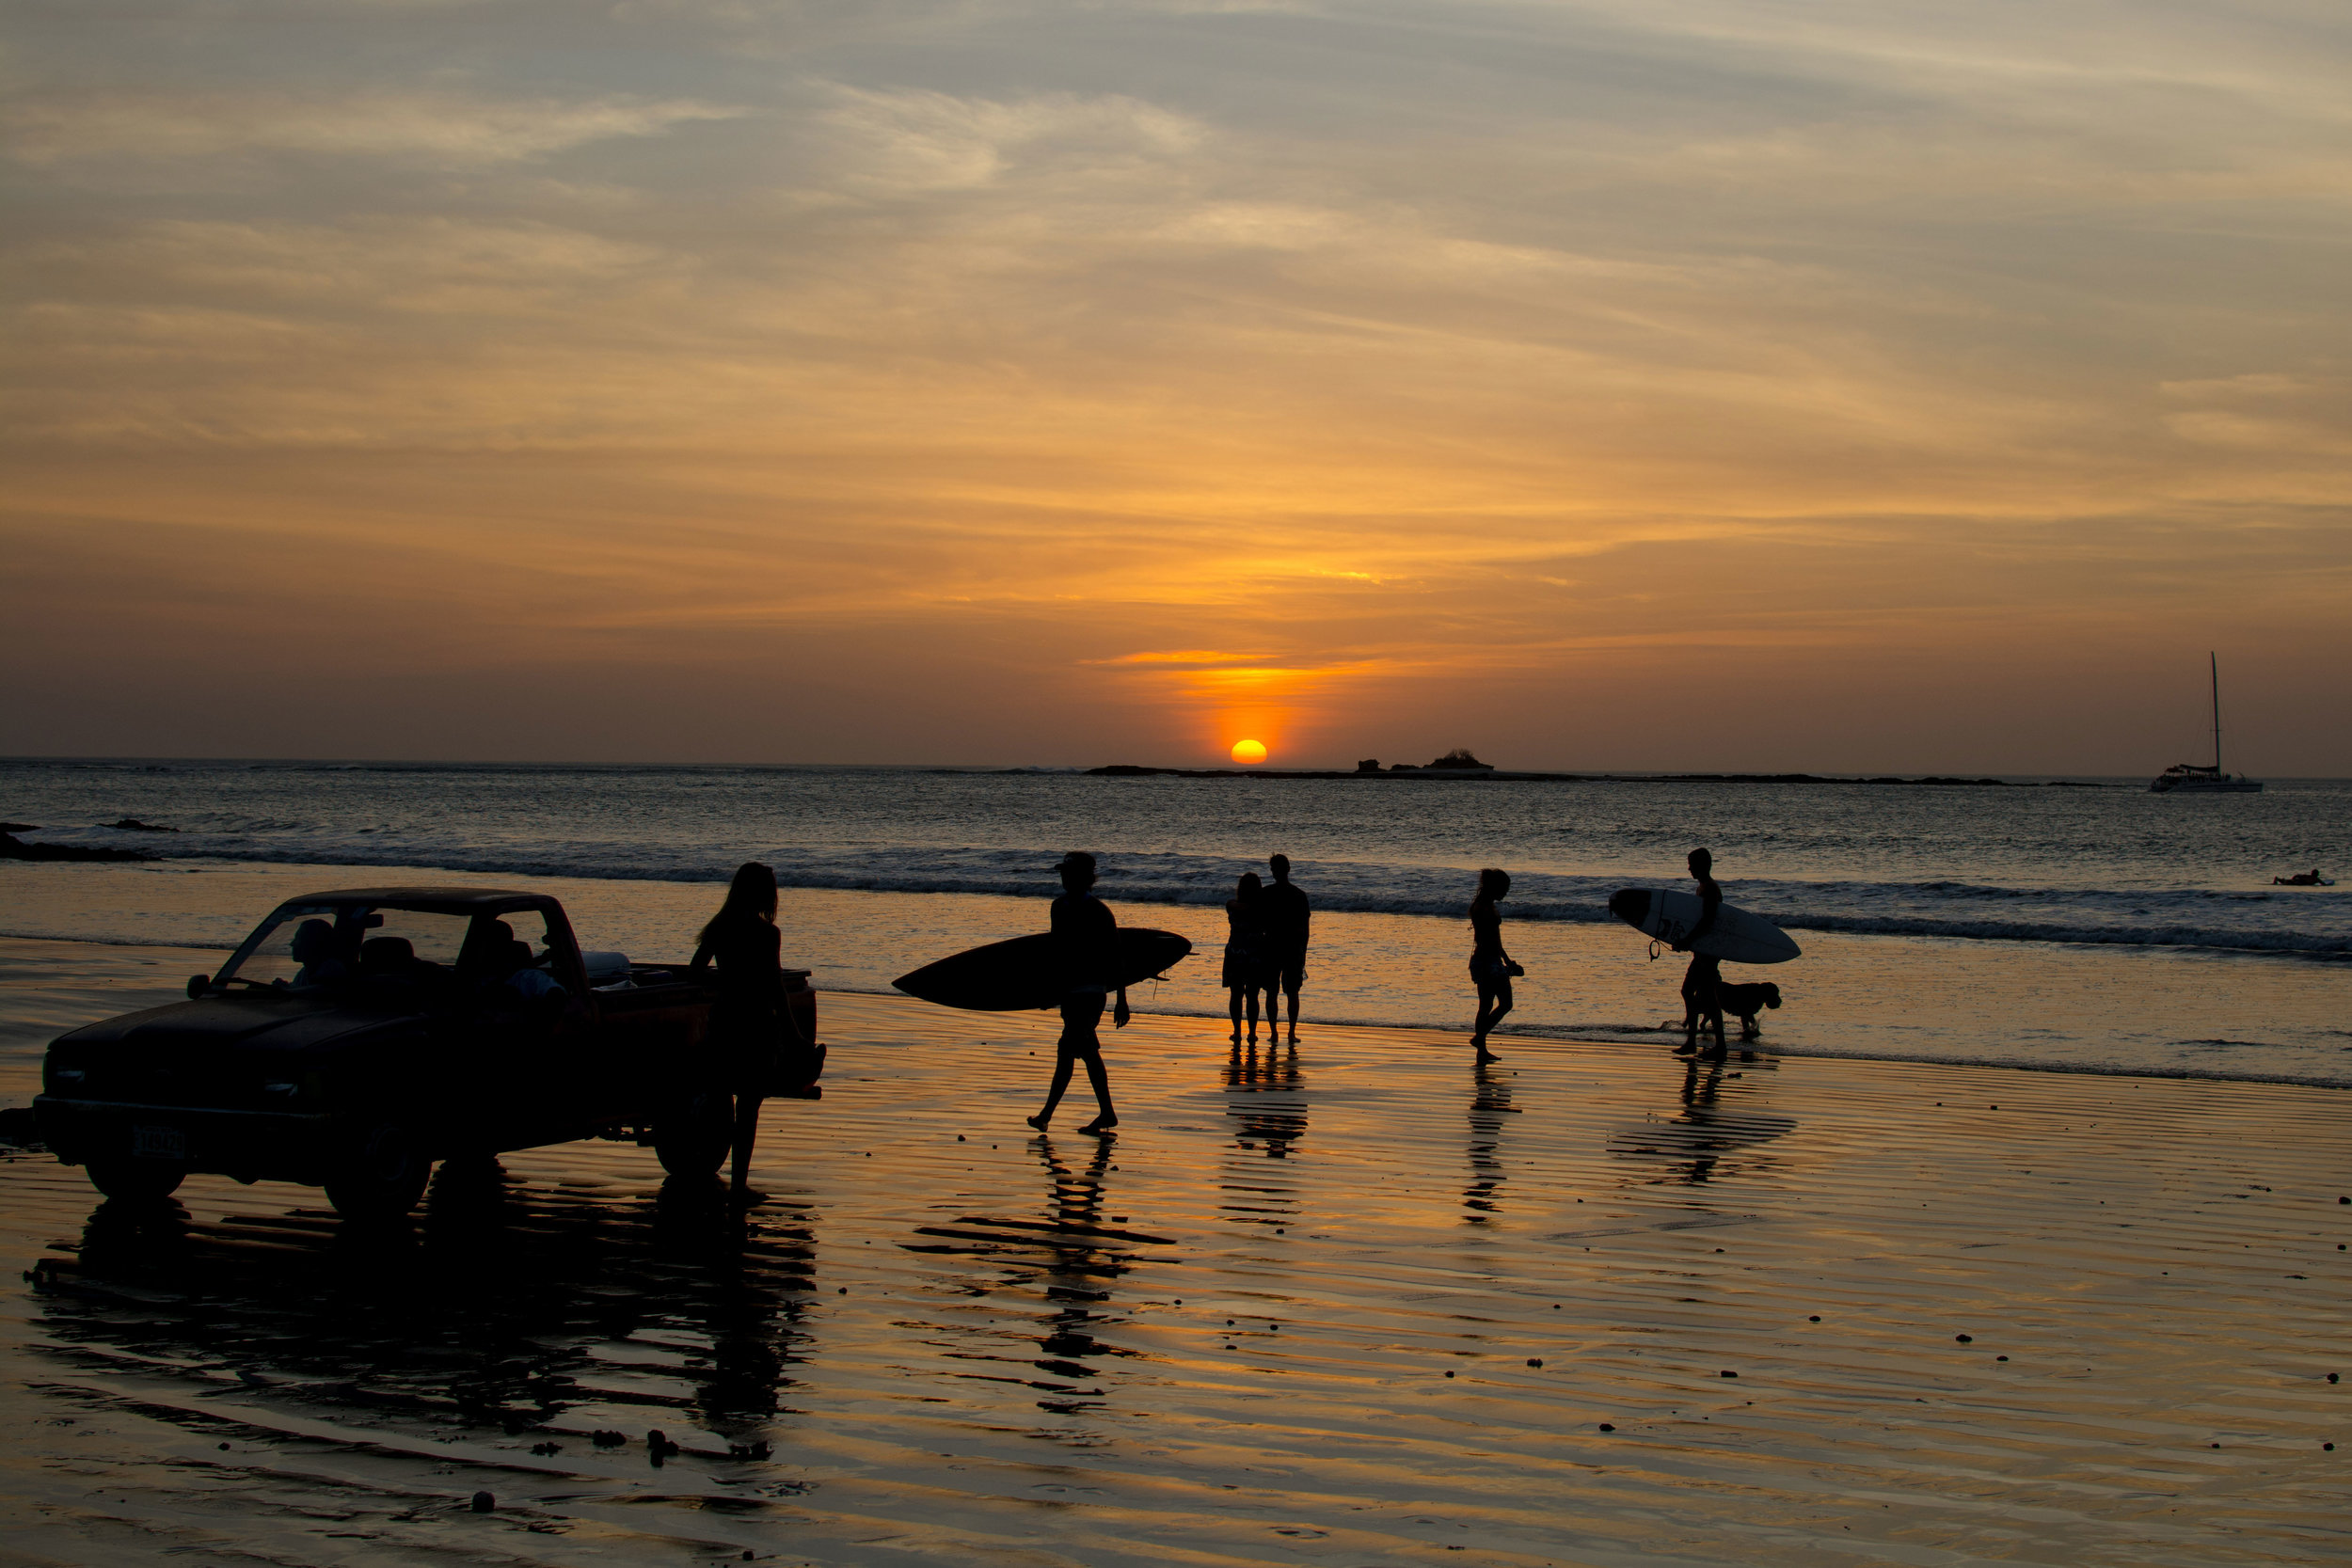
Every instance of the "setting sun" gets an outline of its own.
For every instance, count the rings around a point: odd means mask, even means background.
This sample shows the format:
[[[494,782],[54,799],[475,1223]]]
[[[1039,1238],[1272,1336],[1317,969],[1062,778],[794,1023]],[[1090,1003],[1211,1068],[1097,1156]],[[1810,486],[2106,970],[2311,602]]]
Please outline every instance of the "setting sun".
[[[1265,761],[1268,754],[1266,745],[1255,739],[1243,739],[1233,745],[1231,752],[1232,758],[1236,762],[1246,764],[1257,764]]]

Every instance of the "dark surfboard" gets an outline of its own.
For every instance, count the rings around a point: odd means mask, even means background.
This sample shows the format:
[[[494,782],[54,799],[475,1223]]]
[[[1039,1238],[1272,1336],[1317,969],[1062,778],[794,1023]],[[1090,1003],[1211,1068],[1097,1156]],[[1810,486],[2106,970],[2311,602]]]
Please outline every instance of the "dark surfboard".
[[[962,952],[923,967],[893,981],[895,988],[927,1002],[967,1010],[994,1011],[1026,1010],[1057,1006],[1075,981],[1061,963],[1059,949],[1052,935],[1041,934],[1007,940]],[[1085,977],[1092,982],[1116,987],[1131,986],[1161,974],[1193,950],[1189,938],[1160,930],[1121,927],[1117,929],[1117,963],[1113,974]]]

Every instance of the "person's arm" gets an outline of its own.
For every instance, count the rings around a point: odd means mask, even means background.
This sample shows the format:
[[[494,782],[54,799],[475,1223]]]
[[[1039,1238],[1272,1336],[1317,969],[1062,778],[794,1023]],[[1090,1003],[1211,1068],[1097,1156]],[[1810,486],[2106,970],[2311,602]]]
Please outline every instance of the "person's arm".
[[[690,965],[691,971],[701,971],[709,967],[714,953],[709,942],[704,941],[699,942]]]

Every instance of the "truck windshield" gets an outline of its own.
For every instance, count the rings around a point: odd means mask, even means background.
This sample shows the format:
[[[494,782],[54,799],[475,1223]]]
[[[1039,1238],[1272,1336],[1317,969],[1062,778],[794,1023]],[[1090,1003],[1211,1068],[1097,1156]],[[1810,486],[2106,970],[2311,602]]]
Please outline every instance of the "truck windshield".
[[[311,990],[373,976],[419,982],[439,977],[492,978],[545,962],[545,952],[531,950],[534,940],[544,948],[547,925],[538,911],[499,916],[457,914],[362,905],[321,903],[283,906],[251,935],[218,974],[214,984]]]

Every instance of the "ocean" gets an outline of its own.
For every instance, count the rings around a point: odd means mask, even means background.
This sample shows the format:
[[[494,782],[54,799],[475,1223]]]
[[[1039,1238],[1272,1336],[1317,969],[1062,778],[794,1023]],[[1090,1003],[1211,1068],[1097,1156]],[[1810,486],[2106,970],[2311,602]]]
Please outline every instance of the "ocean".
[[[1646,1043],[1677,1013],[1680,964],[1609,917],[1606,896],[1622,885],[1682,885],[1686,851],[1708,846],[1730,901],[1777,921],[1807,949],[1794,963],[1725,977],[1776,980],[1788,1006],[1763,1017],[1765,1044],[1788,1052],[2352,1085],[2352,890],[2272,887],[2272,876],[2352,863],[2352,781],[2279,781],[2257,796],[2151,795],[2143,780],[2015,781],[1997,786],[1823,784],[1110,778],[1050,769],[427,765],[295,762],[0,760],[0,814],[40,842],[139,847],[166,858],[151,866],[0,864],[0,936],[227,947],[278,898],[318,886],[430,880],[546,882],[562,888],[585,943],[678,958],[737,863],[766,860],[784,887],[787,951],[828,990],[886,991],[891,977],[963,945],[1041,927],[1056,859],[1075,847],[1102,858],[1102,892],[1127,922],[1182,930],[1201,951],[1137,1004],[1152,1011],[1222,1013],[1214,953],[1234,877],[1280,850],[1318,911],[1305,1015],[1311,1021],[1459,1027],[1471,1011],[1463,911],[1481,865],[1513,873],[1505,939],[1529,971],[1509,1030]],[[125,816],[178,830],[165,834],[106,826]]]

